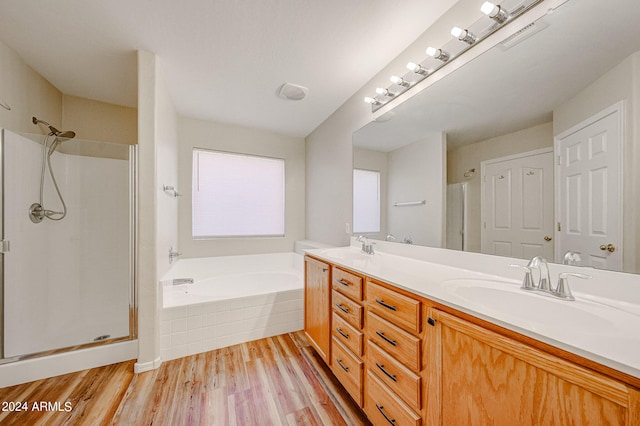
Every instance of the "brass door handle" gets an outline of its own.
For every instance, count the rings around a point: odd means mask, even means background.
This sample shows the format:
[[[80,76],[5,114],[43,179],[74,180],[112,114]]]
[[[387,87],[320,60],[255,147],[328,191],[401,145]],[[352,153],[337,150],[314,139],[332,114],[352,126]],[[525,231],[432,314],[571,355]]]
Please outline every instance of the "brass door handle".
[[[551,241],[552,239],[553,238],[549,236],[545,236],[544,239],[546,241]]]
[[[615,252],[616,251],[616,247],[612,244],[607,244],[609,245],[602,245],[600,246],[600,250],[604,251],[608,251],[611,253]]]

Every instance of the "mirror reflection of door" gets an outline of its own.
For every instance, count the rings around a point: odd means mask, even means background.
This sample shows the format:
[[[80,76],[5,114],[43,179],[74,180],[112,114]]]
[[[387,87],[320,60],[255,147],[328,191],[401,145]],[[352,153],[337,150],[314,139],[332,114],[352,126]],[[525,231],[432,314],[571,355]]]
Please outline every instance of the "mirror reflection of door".
[[[481,211],[482,219],[482,253],[527,259],[537,256],[542,256],[550,260],[554,258],[553,231],[553,151],[549,148],[481,162],[482,180],[481,184],[482,200]]]
[[[557,242],[556,261],[560,262],[563,253],[570,251],[579,253],[582,260],[580,265],[612,270],[622,270],[622,176],[621,172],[622,122],[622,103],[618,103],[588,119],[558,136],[555,141],[556,151],[560,159],[557,166]]]

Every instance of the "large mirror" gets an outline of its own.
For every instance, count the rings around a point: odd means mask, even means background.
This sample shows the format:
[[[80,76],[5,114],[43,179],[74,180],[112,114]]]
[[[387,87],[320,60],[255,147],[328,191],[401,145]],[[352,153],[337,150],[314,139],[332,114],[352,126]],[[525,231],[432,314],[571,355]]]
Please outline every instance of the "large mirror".
[[[379,226],[361,222],[375,205],[375,180],[354,178],[354,232],[374,238],[521,258],[542,255],[550,260],[627,272],[639,272],[640,216],[640,54],[640,1],[620,0],[613,3],[596,0],[569,0],[513,37],[507,39],[404,102],[389,111],[353,134],[354,175],[378,171]]]

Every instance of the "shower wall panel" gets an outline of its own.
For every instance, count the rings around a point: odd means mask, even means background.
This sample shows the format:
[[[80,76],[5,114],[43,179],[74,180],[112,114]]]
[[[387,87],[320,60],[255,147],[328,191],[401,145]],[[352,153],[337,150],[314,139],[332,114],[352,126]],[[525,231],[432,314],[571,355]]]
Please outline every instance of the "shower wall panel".
[[[33,224],[28,215],[30,204],[38,202],[42,159],[42,145],[24,137],[4,130],[4,238],[10,241],[10,251],[4,255],[4,357],[11,357],[90,343],[99,336],[122,337],[129,335],[130,266],[129,179],[129,161],[80,156],[54,152],[51,163],[62,194],[67,204],[68,214],[62,221],[46,220]],[[44,208],[58,211],[62,209],[48,174],[45,177]]]

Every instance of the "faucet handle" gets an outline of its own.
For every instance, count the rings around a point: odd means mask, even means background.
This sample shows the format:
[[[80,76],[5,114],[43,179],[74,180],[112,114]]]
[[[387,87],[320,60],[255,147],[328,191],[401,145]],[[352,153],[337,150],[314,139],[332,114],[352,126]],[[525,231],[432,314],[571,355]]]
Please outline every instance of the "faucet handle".
[[[509,264],[510,267],[514,267],[523,269],[525,272],[525,276],[524,276],[521,288],[527,290],[531,290],[536,289],[536,287],[533,280],[532,272],[532,268],[529,266],[525,266],[514,264]]]
[[[558,284],[555,291],[553,291],[554,295],[561,298],[565,300],[575,300],[575,298],[572,294],[568,282],[568,277],[571,276],[578,278],[584,279],[588,279],[593,278],[588,274],[576,273],[564,272],[559,274]]]

